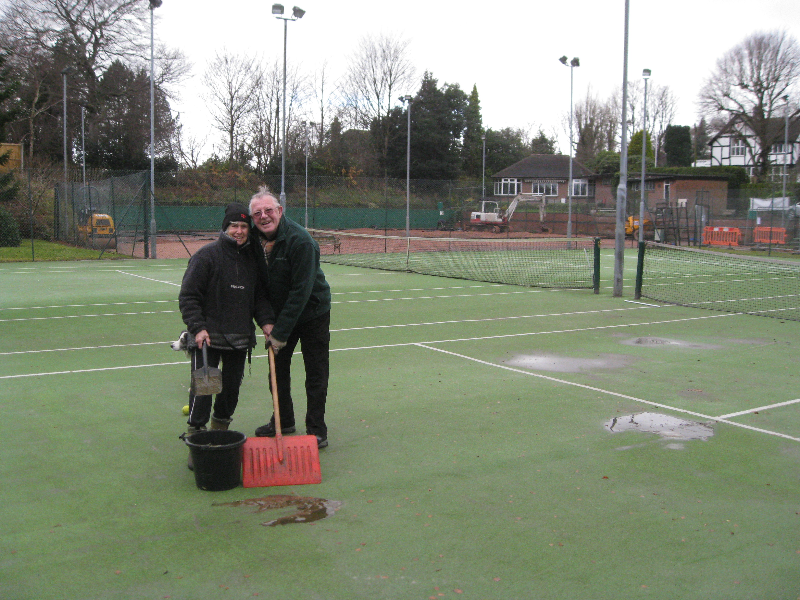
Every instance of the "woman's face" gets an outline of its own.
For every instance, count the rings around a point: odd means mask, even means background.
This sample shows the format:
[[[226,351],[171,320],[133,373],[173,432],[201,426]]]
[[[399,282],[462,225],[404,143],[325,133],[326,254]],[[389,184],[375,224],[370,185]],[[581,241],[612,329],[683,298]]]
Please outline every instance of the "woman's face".
[[[249,233],[249,225],[244,222],[237,222],[235,221],[230,223],[224,232],[237,241],[237,245],[241,246],[247,241]]]

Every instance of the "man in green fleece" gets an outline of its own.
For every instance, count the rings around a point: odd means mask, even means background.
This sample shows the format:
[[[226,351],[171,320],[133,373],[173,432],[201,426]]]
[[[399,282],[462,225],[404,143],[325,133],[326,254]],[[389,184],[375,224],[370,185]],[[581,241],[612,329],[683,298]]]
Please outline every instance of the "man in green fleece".
[[[257,256],[259,274],[266,286],[269,299],[276,316],[273,326],[266,325],[269,332],[268,342],[275,353],[276,373],[282,433],[296,432],[294,408],[292,399],[290,370],[293,353],[299,341],[304,362],[306,377],[305,384],[307,407],[305,419],[306,433],[316,436],[319,448],[328,446],[325,413],[329,374],[330,318],[331,300],[330,288],[320,267],[320,252],[318,244],[304,228],[284,215],[279,201],[264,187],[250,200],[250,212],[254,225],[252,245]],[[274,437],[275,433],[274,414],[269,423],[256,429],[256,436]]]

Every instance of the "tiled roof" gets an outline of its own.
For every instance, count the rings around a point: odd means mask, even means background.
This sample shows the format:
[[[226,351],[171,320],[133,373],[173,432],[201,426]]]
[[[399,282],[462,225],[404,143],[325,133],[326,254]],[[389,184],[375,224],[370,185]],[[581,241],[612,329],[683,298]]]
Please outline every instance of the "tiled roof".
[[[540,178],[569,179],[569,156],[544,154],[534,154],[494,174],[495,178]],[[573,158],[573,178],[586,178],[594,174]]]

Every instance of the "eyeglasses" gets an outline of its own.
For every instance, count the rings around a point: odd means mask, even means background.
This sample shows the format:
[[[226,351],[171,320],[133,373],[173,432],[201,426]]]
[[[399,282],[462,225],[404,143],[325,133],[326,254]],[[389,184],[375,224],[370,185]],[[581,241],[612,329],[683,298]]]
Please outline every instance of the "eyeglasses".
[[[262,216],[273,216],[280,210],[279,206],[274,208],[266,209],[262,211],[256,211],[252,213],[252,218],[259,218]]]

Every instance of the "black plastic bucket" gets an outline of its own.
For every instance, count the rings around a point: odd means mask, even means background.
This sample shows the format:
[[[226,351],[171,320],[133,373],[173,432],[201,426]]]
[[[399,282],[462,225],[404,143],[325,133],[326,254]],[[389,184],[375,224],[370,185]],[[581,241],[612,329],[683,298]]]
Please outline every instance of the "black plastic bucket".
[[[226,430],[207,430],[193,433],[185,437],[184,441],[189,447],[193,463],[193,469],[197,487],[203,490],[212,491],[219,491],[232,489],[240,485],[242,480],[242,447],[246,440],[246,435],[238,431]]]

